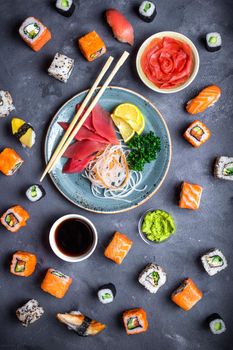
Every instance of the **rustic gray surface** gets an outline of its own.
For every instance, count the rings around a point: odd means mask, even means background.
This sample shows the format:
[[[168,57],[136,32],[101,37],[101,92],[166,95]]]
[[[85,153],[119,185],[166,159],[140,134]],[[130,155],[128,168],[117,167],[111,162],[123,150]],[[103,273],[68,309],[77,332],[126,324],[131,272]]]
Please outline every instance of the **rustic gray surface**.
[[[26,228],[13,235],[1,227],[0,250],[1,254],[0,273],[1,303],[0,349],[98,349],[107,350],[111,349],[210,350],[233,350],[232,305],[232,210],[233,198],[231,181],[217,181],[213,176],[213,162],[217,155],[233,155],[232,135],[233,131],[232,115],[233,103],[232,65],[233,5],[232,0],[157,1],[158,15],[152,24],[146,24],[139,19],[135,10],[141,1],[81,0],[72,18],[68,19],[58,14],[47,1],[25,0],[4,1],[0,0],[0,29],[1,37],[0,60],[0,88],[11,91],[17,111],[0,122],[0,148],[7,146],[15,148],[25,159],[25,163],[17,175],[10,177],[0,176],[0,203],[1,213],[13,204],[20,203],[30,212],[31,218]],[[108,52],[117,57],[125,49],[131,50],[131,57],[114,80],[114,84],[132,89],[149,98],[161,111],[169,126],[173,143],[173,156],[170,171],[160,191],[148,202],[134,211],[119,215],[97,215],[86,212],[72,205],[59,194],[48,178],[43,182],[47,192],[46,199],[31,205],[24,196],[25,187],[37,181],[44,166],[43,149],[45,133],[52,116],[65,101],[76,93],[89,87],[107,56],[89,64],[85,61],[77,48],[76,37],[95,29],[106,42]],[[142,85],[135,71],[135,57],[139,46],[149,35],[162,30],[178,31],[192,38],[199,51],[201,63],[199,73],[194,83],[184,91],[173,95],[158,95]],[[77,264],[71,264],[60,261],[51,251],[48,242],[48,235],[51,224],[59,217],[68,213],[79,213],[85,215],[96,224],[99,234],[99,244],[93,256],[87,261]],[[220,85],[223,92],[222,97],[218,104],[199,117],[212,130],[212,139],[199,149],[193,149],[182,137],[183,130],[194,119],[184,112],[184,103],[205,86],[213,83]],[[172,213],[177,224],[176,235],[166,243],[153,247],[146,245],[137,234],[137,223],[141,214],[150,207],[160,208]],[[82,339],[57,322],[55,314],[77,308],[92,317],[107,324],[107,329],[97,337]],[[35,53],[23,43],[18,34],[19,25],[28,15],[34,15],[47,25],[52,32],[53,38],[39,53]],[[104,9],[115,6],[124,12],[135,27],[136,40],[133,48],[115,41],[104,19]],[[193,279],[204,293],[204,299],[189,312],[182,311],[169,300],[170,293],[187,275]],[[73,283],[65,299],[58,300],[40,290],[40,283],[48,267],[54,267],[73,277]],[[104,247],[115,230],[124,231],[134,242],[134,246],[122,265],[118,267],[103,256]],[[154,261],[164,267],[168,276],[168,282],[156,295],[152,295],[142,288],[137,281],[138,274],[148,262]],[[146,334],[127,337],[123,329],[121,317],[122,310],[140,306],[147,310],[150,328]],[[37,270],[31,277],[26,279],[9,274],[9,258],[14,251],[21,249],[36,253],[38,260]],[[32,150],[24,150],[10,133],[10,122],[13,115],[24,118],[32,123],[37,133],[37,141]],[[177,205],[180,184],[184,180],[201,184],[204,188],[200,211],[180,210]],[[58,51],[75,59],[75,69],[68,83],[63,84],[48,76],[46,71],[54,55]],[[208,277],[200,264],[199,256],[213,246],[222,249],[229,261],[228,269],[213,277]],[[21,326],[15,316],[15,310],[31,298],[37,299],[45,309],[45,315],[36,323],[26,329]],[[97,286],[110,281],[116,284],[117,296],[114,303],[104,306],[98,302],[95,293]],[[212,336],[205,325],[205,317],[214,312],[220,313],[225,320],[228,330],[224,335]],[[223,49],[216,53],[208,53],[203,46],[202,37],[207,31],[219,31],[223,38]]]

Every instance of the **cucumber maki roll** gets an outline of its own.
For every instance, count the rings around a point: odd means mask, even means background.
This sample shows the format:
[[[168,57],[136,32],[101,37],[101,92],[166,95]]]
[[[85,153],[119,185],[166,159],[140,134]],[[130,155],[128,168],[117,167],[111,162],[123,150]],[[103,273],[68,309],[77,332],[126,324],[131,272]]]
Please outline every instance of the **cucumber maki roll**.
[[[206,47],[208,51],[213,52],[217,51],[221,49],[222,43],[221,35],[219,33],[215,32],[211,32],[211,33],[206,34]]]
[[[213,334],[220,334],[226,331],[226,327],[224,322],[220,315],[216,313],[214,313],[208,317],[207,320],[207,321],[209,325],[210,330],[212,333]]]
[[[71,17],[75,9],[75,6],[73,0],[57,0],[55,5],[57,12],[66,17]]]
[[[110,283],[108,284],[106,284],[100,287],[98,291],[98,298],[101,303],[105,304],[113,302],[114,299],[116,295],[116,289],[114,284]]]
[[[152,22],[154,19],[157,13],[155,4],[151,1],[143,1],[140,6],[139,9],[139,16],[143,21],[148,22]]]
[[[27,189],[26,194],[27,198],[32,202],[34,202],[38,201],[46,195],[46,193],[44,189],[41,185],[33,184],[35,185],[32,185]]]

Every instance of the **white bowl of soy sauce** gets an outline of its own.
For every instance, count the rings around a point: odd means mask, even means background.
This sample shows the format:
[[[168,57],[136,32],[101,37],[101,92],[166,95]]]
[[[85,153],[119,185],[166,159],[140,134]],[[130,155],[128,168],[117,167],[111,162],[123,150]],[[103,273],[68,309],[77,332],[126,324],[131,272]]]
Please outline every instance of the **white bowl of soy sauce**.
[[[61,259],[68,262],[78,262],[82,261],[86,259],[92,255],[96,247],[98,240],[97,230],[94,225],[90,220],[83,216],[76,214],[69,214],[59,218],[59,219],[55,221],[50,230],[49,239],[50,244],[51,248],[56,255]]]

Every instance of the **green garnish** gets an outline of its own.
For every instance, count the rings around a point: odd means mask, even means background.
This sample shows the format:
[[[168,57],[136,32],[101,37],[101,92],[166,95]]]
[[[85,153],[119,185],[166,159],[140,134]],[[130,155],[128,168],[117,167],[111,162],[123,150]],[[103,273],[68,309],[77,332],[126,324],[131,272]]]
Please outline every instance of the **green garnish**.
[[[111,297],[111,294],[107,293],[105,293],[102,297],[103,300],[108,299],[112,298]]]
[[[209,43],[214,44],[218,43],[217,42],[217,37],[215,36],[211,36],[209,39]]]
[[[36,186],[33,186],[31,190],[31,195],[33,198],[37,196],[37,191]]]
[[[158,272],[153,271],[151,274],[152,280],[153,278],[154,285],[158,285],[158,280],[159,282],[160,277]]]
[[[215,322],[214,325],[214,330],[217,331],[221,330],[222,329],[222,325],[221,322]]]
[[[161,148],[160,143],[160,138],[155,136],[155,135],[151,130],[149,133],[141,135],[135,135],[127,144],[127,145],[131,150],[130,154],[128,155],[127,159],[129,166],[132,170],[141,171],[144,169],[144,165],[156,159],[157,155]]]
[[[223,171],[223,175],[228,176],[232,176],[233,174],[233,167],[228,167],[226,166]]]
[[[62,7],[63,7],[67,8],[69,5],[69,1],[67,0],[62,0],[61,3]]]
[[[150,3],[146,3],[145,7],[144,8],[144,12],[146,12],[151,8],[151,4]]]

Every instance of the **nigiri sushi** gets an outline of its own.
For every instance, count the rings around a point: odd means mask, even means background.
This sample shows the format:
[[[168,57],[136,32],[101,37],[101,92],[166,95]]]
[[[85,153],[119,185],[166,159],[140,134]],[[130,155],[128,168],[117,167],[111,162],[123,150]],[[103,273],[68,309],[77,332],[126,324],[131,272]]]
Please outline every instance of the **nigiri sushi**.
[[[105,250],[104,254],[107,258],[112,260],[113,261],[117,264],[121,264],[131,248],[133,243],[127,236],[116,231],[111,241]]]
[[[70,313],[66,313],[64,314],[58,313],[57,315],[57,319],[62,323],[66,324],[68,328],[69,329],[74,331],[80,336],[87,336],[91,335],[93,336],[99,333],[105,329],[106,327],[105,325],[101,323],[91,319],[80,312],[78,311],[71,311]]]
[[[19,118],[13,118],[11,122],[12,129],[12,133],[21,143],[23,147],[27,147],[30,148],[34,145],[36,136],[35,132],[33,128],[30,124]]]
[[[187,183],[188,182],[183,182],[182,185],[181,190],[179,203],[179,207],[182,208],[188,209],[195,210],[199,209],[201,198],[202,193],[203,189],[200,185]]]
[[[125,17],[121,12],[115,9],[110,9],[106,11],[106,16],[107,22],[112,29],[113,33],[115,37],[118,41],[132,45],[134,44],[134,30],[131,24]]]
[[[205,88],[194,98],[187,103],[186,108],[187,112],[191,114],[195,114],[203,112],[209,107],[214,105],[217,102],[221,95],[221,90],[218,86],[214,85],[212,85]]]

